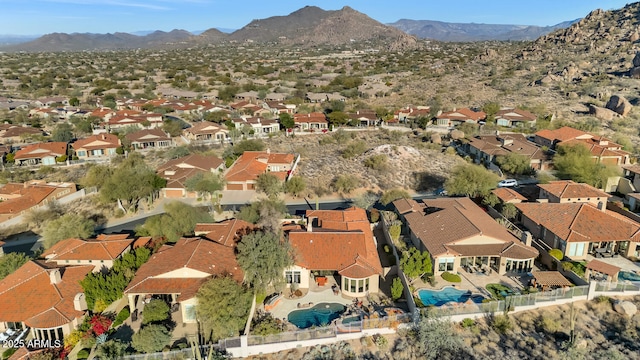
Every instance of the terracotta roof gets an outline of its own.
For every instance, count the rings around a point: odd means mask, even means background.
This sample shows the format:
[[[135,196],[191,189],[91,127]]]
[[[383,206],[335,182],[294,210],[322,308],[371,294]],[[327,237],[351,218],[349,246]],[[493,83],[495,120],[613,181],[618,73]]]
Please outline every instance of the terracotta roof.
[[[0,281],[0,321],[7,322],[24,322],[27,326],[39,328],[50,328],[64,325],[83,315],[85,311],[77,311],[74,307],[74,297],[83,290],[79,283],[92,270],[94,266],[79,266],[59,267],[37,261],[29,261],[13,273]],[[52,285],[50,274],[54,271],[59,271],[61,275],[61,282]]]
[[[77,151],[81,149],[90,150],[101,149],[118,148],[121,144],[119,139],[116,135],[105,133],[93,135],[86,138],[80,139],[71,144],[72,148]]]
[[[613,149],[598,144],[587,140],[582,140],[576,139],[574,140],[563,141],[558,145],[563,146],[569,146],[578,144],[587,147],[592,156],[600,158],[603,157],[615,157],[624,158],[629,157],[630,153],[623,150]]]
[[[552,181],[547,184],[538,184],[538,187],[558,198],[562,199],[573,198],[596,198],[601,197],[608,198],[612,196],[590,185],[583,183],[576,183],[570,180],[562,180],[558,181]]]
[[[442,113],[436,117],[440,119],[447,119],[464,121],[469,120],[474,121],[478,121],[486,118],[486,113],[482,112],[483,111],[476,112],[470,109],[466,108],[461,108],[453,111],[445,112]]]
[[[623,165],[622,168],[636,174],[640,174],[640,164],[631,164],[627,165]]]
[[[442,198],[438,199],[424,199],[423,201],[427,206],[425,213],[414,212],[404,215],[407,223],[411,230],[420,240],[432,255],[436,256],[450,252],[452,245],[461,245],[463,241],[474,237],[484,239],[490,242],[500,241],[508,243],[518,240],[472,201],[468,198]]]
[[[293,116],[295,124],[296,123],[328,123],[328,122],[324,113],[318,112],[311,112],[313,113],[303,114],[294,114]]]
[[[19,159],[42,158],[48,156],[58,156],[65,155],[67,151],[67,142],[48,142],[46,143],[39,143],[27,146],[17,151],[15,155],[15,159]]]
[[[501,201],[505,203],[526,201],[528,199],[516,191],[510,188],[502,188],[497,188],[493,190],[492,189],[492,193],[496,195]]]
[[[544,129],[539,131],[535,133],[535,135],[548,140],[552,142],[560,142],[569,140],[589,135],[586,132],[566,126],[561,128],[553,130]]]
[[[25,126],[11,126],[0,134],[0,137],[7,138],[18,137],[24,134],[29,135],[34,135],[43,133],[41,129]]]
[[[587,263],[586,268],[589,269],[608,275],[614,276],[617,275],[621,268],[601,261],[596,259],[593,259]]]
[[[56,191],[56,187],[49,186],[14,184],[8,184],[1,188],[0,189],[0,194],[10,194],[14,195],[19,194],[20,196],[14,198],[10,198],[0,202],[0,214],[18,214],[32,207],[41,203]]]
[[[151,129],[145,129],[141,130],[128,134],[125,136],[129,141],[133,143],[137,142],[154,141],[170,141],[171,137],[166,133],[162,130],[158,128]]]
[[[185,184],[186,180],[201,172],[209,172],[218,168],[225,164],[223,160],[215,156],[207,156],[195,154],[180,158],[171,160],[160,166],[157,171],[157,174],[161,177],[167,180],[166,188],[185,188]]]
[[[506,135],[486,135],[474,137],[469,140],[469,145],[489,155],[496,156],[506,155],[512,153],[523,155],[530,159],[542,160],[548,158],[548,157],[541,148],[530,142],[521,134],[510,134]]]
[[[137,239],[136,239],[132,245],[133,249],[136,249],[140,247],[144,247],[149,244],[150,240],[151,242],[152,237],[148,236],[144,237],[140,237]]]
[[[266,172],[269,165],[278,164],[285,164],[289,165],[293,164],[295,158],[293,154],[279,153],[271,153],[267,151],[245,151],[228,170],[225,176],[226,181],[240,182],[256,180],[259,175]]]
[[[537,116],[525,110],[514,108],[508,109],[502,109],[498,111],[495,115],[496,120],[501,118],[506,119],[512,121],[535,121],[537,118]]]
[[[572,286],[572,283],[563,276],[560,272],[556,271],[533,271],[532,273],[537,283],[538,284],[544,286],[557,287]]]
[[[640,225],[632,220],[612,212],[599,210],[593,205],[589,203],[521,203],[515,205],[524,215],[535,223],[543,226],[564,241],[573,242],[596,242],[619,241],[640,241]]]
[[[421,201],[420,203],[413,199],[403,199],[405,198],[394,201],[393,204],[399,214],[405,214],[410,212],[419,211],[424,211],[425,205]]]
[[[185,132],[190,133],[195,135],[204,134],[212,134],[217,133],[221,131],[227,131],[226,126],[207,121],[197,123],[191,127],[184,130]]]
[[[240,240],[240,236],[244,235],[247,231],[255,228],[254,225],[245,221],[237,219],[230,219],[218,223],[202,224],[197,224],[194,231],[196,235],[204,234],[200,236],[229,247],[235,247],[236,243]]]
[[[334,270],[347,277],[362,278],[377,274],[382,275],[382,269],[368,219],[365,210],[353,207],[345,210],[308,210],[306,215],[310,220],[317,219],[316,225],[312,225],[311,231],[301,230],[292,230],[288,232],[289,240],[295,252],[295,264],[310,270]]]
[[[41,255],[49,261],[58,260],[113,260],[117,258],[126,250],[131,247],[134,239],[92,240],[86,240],[75,238],[71,238],[58,242]]]
[[[126,289],[125,293],[180,293],[185,289],[191,289],[190,286],[213,275],[228,275],[238,282],[242,282],[244,278],[243,272],[236,260],[234,248],[222,245],[216,242],[199,238],[182,238],[173,246],[165,246],[151,256],[148,262],[141,266],[134,278]],[[189,269],[200,272],[202,276],[188,278],[178,272],[183,269]]]

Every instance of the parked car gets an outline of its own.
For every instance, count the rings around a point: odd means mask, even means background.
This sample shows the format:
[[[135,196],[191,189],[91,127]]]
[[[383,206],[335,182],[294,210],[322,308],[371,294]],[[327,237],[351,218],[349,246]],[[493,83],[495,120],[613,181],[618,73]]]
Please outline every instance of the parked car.
[[[513,179],[504,179],[498,183],[498,187],[514,187],[518,186],[518,184],[517,180]]]

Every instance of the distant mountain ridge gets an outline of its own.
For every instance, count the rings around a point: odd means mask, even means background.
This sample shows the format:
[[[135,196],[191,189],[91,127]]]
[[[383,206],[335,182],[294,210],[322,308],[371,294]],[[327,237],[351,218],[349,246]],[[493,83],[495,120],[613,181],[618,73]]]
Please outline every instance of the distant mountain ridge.
[[[567,28],[581,19],[563,22],[552,26],[513,25],[491,24],[463,23],[452,23],[430,20],[418,20],[402,19],[388,25],[393,26],[407,33],[421,38],[441,41],[458,42],[484,41],[491,40],[505,41],[510,40],[533,40],[559,29]]]

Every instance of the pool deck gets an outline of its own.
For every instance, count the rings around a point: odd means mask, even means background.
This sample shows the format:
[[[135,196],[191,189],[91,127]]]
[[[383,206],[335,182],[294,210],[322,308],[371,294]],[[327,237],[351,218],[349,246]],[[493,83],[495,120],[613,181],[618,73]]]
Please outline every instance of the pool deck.
[[[353,298],[344,296],[340,293],[339,295],[334,295],[333,290],[329,289],[317,292],[308,292],[305,296],[294,299],[290,299],[283,297],[275,308],[270,311],[273,317],[279,319],[284,319],[286,320],[289,313],[294,310],[298,310],[298,304],[306,304],[311,302],[314,306],[320,303],[338,303],[347,306],[353,303]]]

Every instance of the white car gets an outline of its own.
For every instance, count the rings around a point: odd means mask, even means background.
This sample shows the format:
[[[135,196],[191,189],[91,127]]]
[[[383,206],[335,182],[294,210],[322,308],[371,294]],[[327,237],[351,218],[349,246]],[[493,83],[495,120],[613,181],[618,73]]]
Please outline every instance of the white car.
[[[517,180],[513,179],[506,179],[504,180],[503,180],[498,183],[498,187],[514,187],[518,186],[518,184]]]

